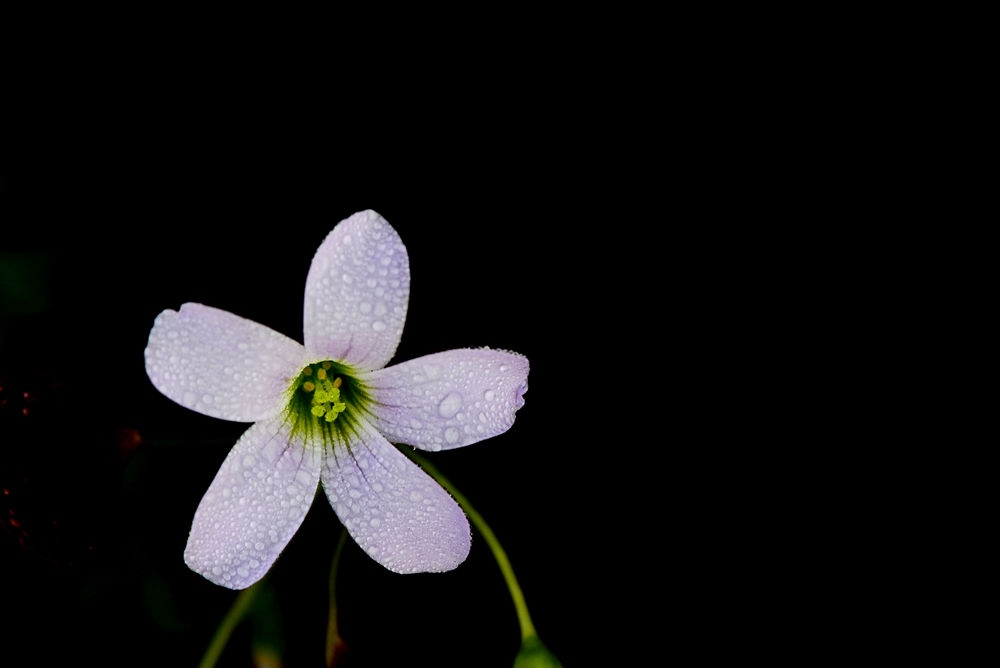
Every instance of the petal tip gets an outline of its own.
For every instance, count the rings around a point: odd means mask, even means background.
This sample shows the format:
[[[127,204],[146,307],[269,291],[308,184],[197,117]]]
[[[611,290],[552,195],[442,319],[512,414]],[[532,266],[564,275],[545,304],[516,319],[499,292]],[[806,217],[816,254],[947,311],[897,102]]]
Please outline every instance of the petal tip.
[[[515,404],[515,411],[519,409],[524,406],[525,402],[524,395],[528,389],[528,383],[526,378],[523,383],[516,389]]]

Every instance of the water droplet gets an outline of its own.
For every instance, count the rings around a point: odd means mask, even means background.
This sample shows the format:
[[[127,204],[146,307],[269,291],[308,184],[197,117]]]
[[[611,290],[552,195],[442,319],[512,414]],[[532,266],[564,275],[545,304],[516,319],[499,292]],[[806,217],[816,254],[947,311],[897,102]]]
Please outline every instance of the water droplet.
[[[487,390],[484,394],[484,398],[488,401],[492,401],[495,397],[495,392],[492,390]]]
[[[448,418],[452,417],[457,414],[462,405],[462,397],[456,392],[451,392],[443,398],[438,407],[438,412],[441,417]]]
[[[368,302],[362,302],[359,306],[360,312],[366,314],[372,312],[372,305]]]
[[[452,444],[458,441],[459,436],[459,432],[457,428],[453,427],[448,427],[445,431],[444,435],[447,442]]]
[[[372,323],[372,329],[378,332],[380,332],[386,329],[385,323],[379,320],[377,320]]]

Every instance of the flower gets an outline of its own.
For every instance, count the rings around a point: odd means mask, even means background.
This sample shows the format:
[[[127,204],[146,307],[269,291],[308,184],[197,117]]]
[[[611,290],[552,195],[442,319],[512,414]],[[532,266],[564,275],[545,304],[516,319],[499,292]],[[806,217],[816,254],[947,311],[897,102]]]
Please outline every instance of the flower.
[[[316,252],[307,277],[304,304],[304,345],[264,326],[225,311],[195,303],[184,304],[179,311],[165,310],[156,317],[145,351],[146,372],[157,390],[185,407],[216,418],[253,423],[231,449],[195,513],[184,556],[189,567],[218,585],[242,590],[263,577],[300,526],[321,483],[330,504],[353,539],[376,561],[396,573],[439,572],[453,569],[465,559],[471,546],[468,519],[450,495],[389,441],[427,450],[451,449],[480,441],[510,429],[527,388],[528,360],[517,353],[488,349],[459,349],[429,355],[385,368],[399,344],[409,296],[409,266],[406,250],[395,230],[377,212],[363,211],[345,219],[332,230]]]

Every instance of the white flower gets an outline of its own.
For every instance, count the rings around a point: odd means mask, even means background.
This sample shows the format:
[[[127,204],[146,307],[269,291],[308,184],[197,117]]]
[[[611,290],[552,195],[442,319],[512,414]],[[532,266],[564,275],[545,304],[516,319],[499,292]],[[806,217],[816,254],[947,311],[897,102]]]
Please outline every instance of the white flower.
[[[471,543],[468,520],[450,495],[388,441],[430,450],[459,447],[502,433],[511,426],[527,387],[528,359],[518,354],[487,349],[466,349],[437,353],[383,369],[400,343],[409,294],[409,257],[396,231],[375,212],[365,210],[339,223],[318,248],[306,280],[304,312],[304,345],[266,327],[227,312],[199,304],[184,304],[179,311],[165,310],[155,320],[145,352],[146,370],[154,385],[169,398],[193,410],[217,418],[254,423],[235,444],[198,507],[185,552],[186,564],[213,582],[236,590],[248,587],[265,574],[303,521],[320,481],[333,508],[355,541],[375,560],[396,573],[452,570],[466,558]]]

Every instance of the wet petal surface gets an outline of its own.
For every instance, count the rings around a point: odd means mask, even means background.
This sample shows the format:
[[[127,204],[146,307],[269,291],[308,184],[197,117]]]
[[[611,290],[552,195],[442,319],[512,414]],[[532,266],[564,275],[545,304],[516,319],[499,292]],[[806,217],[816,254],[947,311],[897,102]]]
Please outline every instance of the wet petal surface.
[[[301,440],[291,437],[287,422],[277,419],[257,423],[248,429],[231,450],[196,511],[184,557],[189,567],[215,583],[233,589],[246,588],[263,577],[299,527],[312,503],[319,480],[322,463],[322,447],[305,447]]]
[[[376,405],[373,425],[392,442],[403,443],[427,450],[449,449],[471,444],[504,432],[513,424],[516,412],[524,403],[523,395],[527,388],[528,360],[519,354],[483,348],[455,350],[429,355],[373,372],[364,378]]]
[[[251,422],[274,415],[283,407],[283,394],[304,364],[305,350],[301,344],[269,328],[226,311],[195,303],[186,303],[179,311],[165,310],[158,315],[149,336],[145,357],[147,374],[157,389],[172,400],[194,411],[217,418],[246,422]]]
[[[459,506],[446,491],[369,425],[359,420],[350,444],[342,443],[331,449],[324,463],[321,479],[328,498],[336,513],[354,540],[377,562],[395,573],[438,572],[454,569],[467,557],[470,547],[470,530],[468,521]]]
[[[313,259],[307,279],[304,306],[304,331],[306,347],[314,359],[328,359],[344,362],[360,370],[370,370],[383,367],[391,358],[399,343],[407,310],[410,275],[406,250],[396,232],[383,218],[372,210],[355,214],[338,224],[322,243]]]

